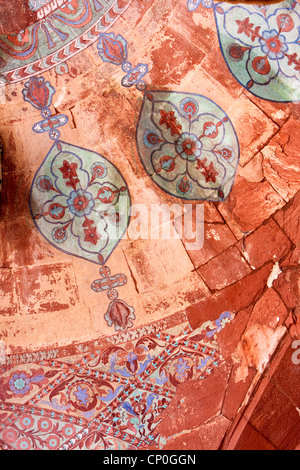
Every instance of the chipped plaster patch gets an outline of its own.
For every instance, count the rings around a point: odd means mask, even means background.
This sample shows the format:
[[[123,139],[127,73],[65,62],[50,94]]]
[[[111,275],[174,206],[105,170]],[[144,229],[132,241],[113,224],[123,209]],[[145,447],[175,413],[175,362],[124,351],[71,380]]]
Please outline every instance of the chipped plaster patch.
[[[263,372],[276,348],[280,340],[286,331],[285,326],[280,326],[274,330],[270,327],[256,323],[250,327],[242,337],[238,345],[234,354],[235,358],[240,364],[236,372],[235,378],[235,382],[245,381],[248,375],[249,370],[247,369],[254,367],[260,374]]]
[[[276,119],[280,120],[285,118],[285,114],[284,111],[281,110],[277,111],[274,115],[274,119]]]
[[[55,101],[53,101],[53,104],[55,108],[58,108],[61,104],[62,103],[65,96],[66,91],[66,87],[62,87],[61,89],[62,90],[57,93],[57,97]]]
[[[281,272],[282,272],[279,266],[279,264],[277,261],[273,266],[272,272],[271,272],[267,281],[267,285],[270,289],[272,287],[274,280],[276,280]]]
[[[206,238],[209,239],[213,238],[214,240],[218,241],[222,240],[221,239],[219,235],[216,231],[216,230],[212,228],[208,230],[206,234]]]

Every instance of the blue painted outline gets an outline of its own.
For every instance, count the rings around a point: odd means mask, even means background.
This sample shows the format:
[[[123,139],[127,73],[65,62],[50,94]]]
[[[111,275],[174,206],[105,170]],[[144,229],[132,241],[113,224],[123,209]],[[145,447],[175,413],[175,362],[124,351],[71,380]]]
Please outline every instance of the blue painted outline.
[[[213,4],[213,8],[216,26],[217,34],[219,42],[221,52],[226,65],[227,66],[229,71],[236,81],[245,89],[250,93],[257,97],[258,98],[266,101],[278,103],[295,103],[300,102],[300,98],[299,100],[286,100],[288,101],[281,100],[277,100],[263,97],[254,92],[240,81],[239,78],[234,75],[230,68],[225,55],[223,46],[221,41],[217,18],[216,8],[223,2],[218,2],[220,3]],[[269,15],[271,16],[275,15],[276,11],[280,9],[279,7],[274,13],[273,15]],[[266,86],[264,85],[256,84],[259,86]],[[249,13],[248,9],[246,11]],[[251,76],[250,79],[251,81]]]
[[[125,63],[129,63],[127,62],[128,54],[127,41],[123,36],[119,34],[116,37],[115,33],[111,32],[112,33],[100,33],[98,37],[97,48],[98,54],[102,61],[106,63],[110,63],[116,66],[119,66],[123,67],[124,62]],[[114,58],[107,53],[106,55],[106,51],[108,50],[104,48],[103,39],[108,38],[113,42],[116,43],[120,42],[122,45],[124,49],[125,57],[122,63],[117,62]],[[129,72],[127,73],[131,73],[132,67],[130,63],[131,68]]]
[[[240,158],[240,146],[237,134],[235,129],[228,115],[224,111],[221,107],[212,100],[206,96],[195,93],[181,92],[176,91],[160,90],[150,90],[145,92],[142,105],[139,116],[136,128],[135,138],[137,151],[140,160],[146,173],[150,178],[155,185],[163,191],[169,195],[178,199],[192,201],[205,201],[224,202],[230,194],[234,183],[236,178],[237,170]],[[193,96],[203,98],[207,100],[217,107],[224,115],[228,120],[232,127],[234,135],[236,138],[238,154],[237,163],[233,177],[233,181],[227,196],[226,198],[222,199],[218,197],[217,199],[199,198],[185,198],[174,194],[161,187],[153,178],[147,170],[144,162],[141,157],[141,153],[138,142],[138,134],[140,126],[142,113],[147,97],[147,93],[152,94],[160,93],[164,93],[184,95]]]
[[[53,243],[43,234],[35,220],[34,216],[31,202],[34,185],[37,175],[46,161],[49,155],[52,151],[56,145],[56,141],[52,146],[43,160],[35,174],[35,175],[31,184],[29,196],[29,207],[31,216],[34,223],[38,231],[43,237],[46,241],[56,249],[70,256],[75,256],[75,257],[92,263],[98,265],[102,266],[105,264],[117,247],[125,234],[129,226],[131,218],[131,197],[128,185],[125,179],[117,167],[105,157],[97,152],[91,151],[79,146],[62,141],[59,141],[60,144],[64,145],[70,145],[75,148],[90,152],[99,156],[103,158],[109,162],[113,166],[116,171],[121,177],[125,183],[127,190],[129,201],[129,206],[128,221],[127,226],[122,235],[119,239],[111,253],[103,260],[103,263],[98,262],[85,258],[81,256],[62,249]]]

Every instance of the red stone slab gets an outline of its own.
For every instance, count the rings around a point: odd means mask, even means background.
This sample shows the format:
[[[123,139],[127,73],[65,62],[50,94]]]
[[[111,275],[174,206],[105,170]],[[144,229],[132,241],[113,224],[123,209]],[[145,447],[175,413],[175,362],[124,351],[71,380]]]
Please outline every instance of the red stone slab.
[[[195,328],[208,319],[216,319],[223,312],[227,310],[234,312],[238,312],[249,305],[261,294],[265,287],[274,264],[270,263],[260,269],[255,271],[232,285],[191,306],[186,309],[187,316],[192,327]]]
[[[230,227],[239,238],[258,227],[274,213],[279,209],[283,207],[285,202],[265,179],[261,183],[249,182],[244,178],[238,176],[236,180],[231,193],[227,200],[217,207]]]
[[[218,345],[221,353],[224,358],[229,359],[234,353],[236,349],[247,326],[253,308],[251,304],[250,306],[245,309],[238,312],[234,318],[227,327],[218,333]]]
[[[238,246],[251,266],[256,269],[260,267],[264,264],[269,261],[275,262],[281,259],[284,255],[288,253],[291,248],[291,242],[275,221],[271,219],[269,221],[261,226],[254,232],[239,242]]]
[[[228,418],[233,420],[236,416],[240,407],[241,407],[254,378],[257,373],[256,369],[254,368],[249,369],[248,375],[244,382],[243,380],[237,381],[236,378],[236,373],[239,366],[238,364],[233,366],[229,382],[227,386],[226,393],[222,409],[222,414]]]
[[[240,450],[247,451],[245,450],[251,451],[249,450],[265,451],[276,450],[276,448],[259,432],[248,422],[245,427],[244,431],[234,448],[234,450]]]
[[[164,445],[164,450],[169,451],[175,451],[179,449],[184,451],[189,450],[204,450],[202,446],[201,440],[199,435],[199,431],[198,429],[192,430],[184,434],[184,436],[178,435],[173,436],[168,439],[165,446]]]
[[[61,252],[58,252],[41,236],[33,225],[32,220],[28,217],[19,217],[19,218],[6,221],[5,226],[3,245],[5,249],[5,254],[2,259],[5,266],[15,267],[26,266],[32,266],[42,264],[51,264],[58,261],[59,259],[64,260],[70,259],[66,255]]]
[[[291,342],[280,362],[280,364],[272,376],[272,381],[274,381],[279,388],[283,391],[290,400],[299,406],[299,391],[300,369],[299,364],[293,363],[293,356],[296,352],[298,348],[292,348],[292,344]],[[296,358],[298,358],[298,354],[295,354]]]
[[[277,294],[273,288],[271,288],[266,290],[260,299],[256,303],[254,307],[249,320],[248,327],[256,323],[269,326],[275,330],[275,328],[284,323],[288,313],[287,309],[279,295]]]
[[[274,289],[278,292],[283,301],[288,308],[294,309],[299,306],[299,297],[300,275],[300,271],[299,267],[296,268],[286,269],[281,273],[279,275],[274,281],[273,285]]]
[[[299,246],[300,240],[300,190],[291,201],[284,207],[279,211],[278,211],[274,217],[279,225],[285,232],[293,242],[294,244]]]
[[[203,381],[192,381],[178,386],[176,394],[173,399],[168,408],[162,415],[162,420],[157,429],[166,439],[181,432],[188,429],[192,429],[201,425],[217,414],[222,404],[229,373],[229,367],[225,365]],[[172,415],[172,420],[168,419]],[[211,399],[213,394],[214,400]]]
[[[300,189],[300,169],[297,163],[299,161],[300,129],[300,123],[299,118],[293,116],[284,123],[280,130],[270,141],[267,146],[263,149],[262,153],[264,157],[263,166],[264,176],[283,199],[289,201]]]
[[[297,410],[295,405],[280,388],[272,380],[267,387],[264,393],[252,415],[251,414],[250,422],[257,430],[263,434],[272,445],[281,450],[293,450],[299,442],[300,428],[299,412]]]
[[[177,86],[189,71],[199,65],[205,56],[205,54],[192,43],[187,40],[182,34],[170,27],[169,26],[152,38],[153,41],[159,42],[160,46],[159,48],[150,47],[147,59],[151,61],[154,65],[149,72],[149,80],[157,86],[164,85],[167,81],[171,81],[173,86],[177,84]]]
[[[251,269],[235,245],[220,254],[206,264],[200,267],[198,271],[205,282],[211,291],[222,289],[246,276],[251,273]]]
[[[226,224],[214,223],[208,223],[204,222],[204,243],[202,247],[198,250],[192,250],[186,249],[195,267],[197,268],[203,265],[216,256],[220,254],[235,243],[236,239],[229,228]],[[183,236],[182,240],[186,247],[188,247],[189,240],[186,240],[184,236]]]

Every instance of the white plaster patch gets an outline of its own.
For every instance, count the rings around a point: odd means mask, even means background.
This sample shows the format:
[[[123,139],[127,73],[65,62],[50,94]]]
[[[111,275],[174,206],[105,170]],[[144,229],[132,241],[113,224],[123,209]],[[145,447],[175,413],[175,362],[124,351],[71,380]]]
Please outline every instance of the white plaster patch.
[[[267,285],[270,289],[272,287],[274,280],[276,280],[281,272],[282,272],[279,266],[279,264],[277,261],[273,266],[272,272],[271,272],[267,281]]]
[[[286,331],[285,326],[280,326],[274,330],[272,328],[265,325],[253,324],[245,333],[242,337],[238,345],[234,354],[236,360],[240,361],[240,367],[236,370],[235,382],[245,381],[248,375],[248,369],[254,367],[260,374],[263,372],[276,348],[280,340]]]
[[[62,103],[65,96],[66,91],[66,87],[62,87],[60,92],[58,94],[57,92],[57,97],[55,101],[55,103],[53,100],[53,104],[55,108],[58,108],[61,104]]]

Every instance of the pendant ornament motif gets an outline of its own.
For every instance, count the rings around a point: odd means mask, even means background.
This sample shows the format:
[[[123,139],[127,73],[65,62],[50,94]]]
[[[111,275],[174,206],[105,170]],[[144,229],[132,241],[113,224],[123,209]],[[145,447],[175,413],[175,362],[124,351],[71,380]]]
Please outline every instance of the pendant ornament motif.
[[[99,38],[98,53],[102,60],[121,67],[126,74],[121,82],[124,87],[135,87],[144,94],[144,99],[138,122],[136,134],[136,143],[139,156],[147,173],[154,183],[167,193],[175,197],[187,200],[197,200],[224,201],[228,196],[234,182],[237,167],[239,160],[239,145],[236,133],[230,119],[221,108],[208,98],[197,94],[166,91],[149,90],[144,78],[148,71],[148,66],[143,63],[133,66],[128,60],[127,41],[120,35],[102,33]]]
[[[30,195],[30,211],[37,229],[51,245],[63,252],[97,264],[104,265],[126,232],[130,219],[130,196],[127,184],[120,172],[107,158],[97,153],[60,140],[60,127],[68,123],[68,117],[62,114],[52,115],[50,108],[55,89],[44,77],[31,77],[23,89],[23,99],[39,110],[43,119],[33,125],[33,131],[39,134],[47,132],[53,144],[33,179]],[[107,294],[111,301],[104,317],[108,325],[124,331],[132,326],[135,318],[134,309],[118,298],[117,288],[126,284],[128,278],[124,274],[114,277],[120,281],[112,283],[113,287]],[[94,282],[91,287],[96,293],[105,290],[103,286]],[[108,267],[100,274],[109,276]]]

